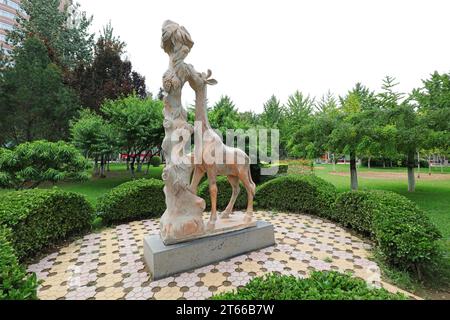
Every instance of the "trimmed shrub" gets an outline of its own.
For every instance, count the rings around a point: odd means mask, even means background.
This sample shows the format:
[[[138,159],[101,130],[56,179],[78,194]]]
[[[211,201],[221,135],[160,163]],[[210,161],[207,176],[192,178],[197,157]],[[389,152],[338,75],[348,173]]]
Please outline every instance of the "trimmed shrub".
[[[11,237],[11,233],[10,230],[0,226],[0,300],[37,300],[37,292],[38,282],[35,274],[30,275],[26,273],[25,268],[20,265],[14,249],[10,241]]]
[[[336,188],[331,184],[322,179],[312,175],[287,175],[269,181],[257,188],[256,199],[258,207],[264,208],[270,210],[274,210],[295,212],[299,212],[318,215],[324,217],[331,217],[333,213],[333,208],[336,196]]]
[[[16,251],[17,255],[21,260],[34,254],[45,248],[56,244],[70,236],[75,235],[90,229],[91,222],[93,217],[93,209],[84,196],[75,193],[62,191],[57,189],[44,190],[36,189],[5,193],[0,202],[0,224],[5,225],[12,230],[12,244]]]
[[[227,178],[228,177],[220,176],[217,179],[218,194],[217,199],[217,210],[224,210],[227,206],[231,198],[232,192],[232,188]],[[199,187],[199,196],[205,200],[207,205],[207,209],[210,210],[211,206],[211,202],[209,190],[209,183],[206,179]],[[236,201],[234,209],[247,209],[247,193],[242,183],[240,183],[240,193]]]
[[[358,191],[354,192],[346,192],[338,195],[336,202],[336,209],[334,215],[334,219],[342,224],[346,227],[348,227],[364,235],[373,236],[373,225],[372,227],[374,209],[377,207],[377,200],[372,191]]]
[[[160,157],[158,156],[153,156],[150,161],[150,164],[154,167],[159,167],[161,165],[162,161]]]
[[[441,235],[438,230],[431,222],[426,214],[414,203],[403,196],[388,191],[360,191],[358,192],[349,192],[342,195],[337,199],[336,209],[338,220],[357,230],[371,235],[372,239],[377,243],[379,250],[388,263],[405,270],[416,272],[420,277],[422,269],[440,256],[440,251],[436,240],[440,239]]]
[[[153,179],[140,179],[119,185],[100,198],[97,207],[98,213],[106,224],[110,224],[114,222],[121,222],[141,218],[151,218],[160,217],[164,212],[166,207],[165,202],[165,196],[163,191],[164,185],[164,181]]]
[[[263,277],[258,277],[253,279],[244,287],[232,292],[219,294],[212,297],[213,300],[405,300],[408,298],[401,293],[393,294],[384,289],[369,288],[367,284],[363,280],[355,278],[335,272],[312,272],[309,278],[303,279],[292,276],[284,276],[276,274],[270,274]]]

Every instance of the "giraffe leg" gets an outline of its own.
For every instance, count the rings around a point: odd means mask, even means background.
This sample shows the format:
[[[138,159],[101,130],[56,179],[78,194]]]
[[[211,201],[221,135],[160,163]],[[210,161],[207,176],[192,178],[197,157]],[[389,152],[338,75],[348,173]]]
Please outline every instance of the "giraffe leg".
[[[249,173],[250,175],[249,170],[245,170],[240,176],[240,178],[247,192],[248,202],[247,208],[247,212],[245,218],[245,222],[250,222],[253,218],[253,206],[254,196],[256,191],[256,187],[254,183],[250,180]]]
[[[190,187],[191,191],[195,194],[197,194],[198,188],[198,186],[205,173],[206,172],[196,166],[195,168],[192,180]]]
[[[240,192],[240,185],[239,187],[240,182],[239,177],[235,176],[227,176],[228,180],[232,187],[232,195],[229,203],[224,212],[222,213],[221,218],[228,218],[230,214],[232,214],[236,200]]]
[[[217,197],[218,191],[217,184],[216,175],[213,171],[208,171],[209,188],[211,201],[211,214],[210,219],[207,226],[208,230],[214,230],[215,224],[217,220]]]

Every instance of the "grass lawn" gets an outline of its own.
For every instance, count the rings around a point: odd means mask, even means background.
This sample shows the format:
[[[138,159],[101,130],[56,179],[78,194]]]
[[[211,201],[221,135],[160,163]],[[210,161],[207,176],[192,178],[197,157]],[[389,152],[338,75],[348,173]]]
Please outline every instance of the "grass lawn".
[[[132,180],[131,175],[126,169],[126,164],[111,164],[110,169],[111,171],[106,173],[108,178],[93,178],[88,181],[82,182],[67,182],[59,183],[57,187],[67,191],[71,191],[85,195],[88,200],[95,206],[98,198],[113,188],[128,181]],[[163,167],[150,167],[149,174],[145,174],[146,167],[143,168],[141,173],[136,172],[136,178],[144,178],[142,177],[161,179]],[[41,186],[41,188],[52,188],[54,185],[46,184]],[[0,189],[0,195],[8,191],[4,189]]]
[[[416,179],[416,190],[413,194],[407,191],[406,168],[373,168],[369,169],[361,167],[359,173],[377,172],[388,173],[404,173],[405,179],[400,179],[397,177],[393,179],[380,178],[376,177],[371,178],[364,176],[359,178],[359,188],[362,190],[372,190],[374,189],[392,191],[403,195],[418,204],[422,209],[426,211],[433,222],[443,234],[443,242],[450,254],[450,168],[445,168],[444,174],[449,175],[448,178],[433,180],[427,177],[420,179]],[[332,174],[332,165],[319,165],[315,171],[316,175],[330,182],[336,186],[339,192],[350,191],[350,177],[337,175]],[[337,173],[345,173],[349,172],[349,165],[337,165],[336,168]],[[433,174],[440,174],[440,168],[433,168],[431,178],[432,179]],[[421,170],[422,177],[427,176],[426,169]]]

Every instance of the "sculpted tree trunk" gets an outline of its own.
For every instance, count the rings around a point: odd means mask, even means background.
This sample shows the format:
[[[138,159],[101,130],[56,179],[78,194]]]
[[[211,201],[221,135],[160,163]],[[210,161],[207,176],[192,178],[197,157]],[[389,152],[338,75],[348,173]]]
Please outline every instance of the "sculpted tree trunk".
[[[190,180],[193,169],[190,156],[186,152],[190,147],[190,137],[193,132],[192,126],[187,123],[187,112],[182,106],[181,99],[182,89],[189,76],[189,66],[183,62],[193,45],[190,35],[186,29],[169,20],[163,24],[162,35],[162,47],[169,56],[169,67],[163,78],[164,100],[164,120],[165,136],[162,147],[166,163],[163,173],[163,179],[165,183],[164,191],[166,198],[166,204],[167,208],[160,222],[161,237],[166,245],[178,242],[204,234],[205,230],[202,216],[206,205],[204,200],[193,193],[190,188]]]

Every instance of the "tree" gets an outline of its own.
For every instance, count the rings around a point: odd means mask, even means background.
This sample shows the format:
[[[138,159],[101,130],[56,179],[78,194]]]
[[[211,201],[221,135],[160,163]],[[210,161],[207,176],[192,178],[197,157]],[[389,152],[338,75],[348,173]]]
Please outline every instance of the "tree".
[[[71,122],[70,128],[72,140],[72,143],[83,153],[86,158],[90,158],[94,160],[94,170],[93,175],[96,176],[105,177],[105,166],[107,165],[118,148],[118,142],[117,135],[112,125],[108,123],[99,115],[94,113],[89,110],[83,110],[77,120]],[[98,165],[100,162],[100,168]]]
[[[21,47],[16,47],[13,54],[15,62],[4,70],[0,79],[0,114],[2,114],[2,136],[3,144],[14,145],[27,141],[39,139],[45,139],[53,141],[64,139],[68,136],[68,122],[76,113],[79,107],[76,97],[73,91],[64,85],[62,73],[58,66],[51,62],[46,48],[43,42],[37,38],[27,38]]]
[[[398,84],[393,77],[386,77],[383,82],[383,91],[379,94],[378,98],[382,113],[383,121],[390,130],[390,136],[393,132],[394,139],[390,140],[395,144],[395,150],[400,153],[405,157],[406,161],[408,180],[408,192],[415,192],[415,176],[414,174],[416,154],[422,147],[429,136],[429,132],[424,125],[423,117],[418,111],[413,99],[413,94],[404,99],[404,94],[396,92],[395,88]]]
[[[80,64],[89,64],[92,59],[92,50],[94,35],[88,32],[92,21],[92,17],[88,17],[85,12],[80,12],[78,3],[65,10],[59,10],[60,0],[21,0],[21,8],[24,14],[19,16],[18,21],[18,25],[8,34],[8,38],[12,45],[18,47],[22,46],[28,38],[32,37],[40,39],[44,44],[52,63],[56,65],[65,73],[73,69]]]
[[[133,177],[135,176],[135,163],[141,164],[141,154],[146,153],[145,158],[156,155],[159,152],[152,152],[153,147],[160,151],[164,136],[163,117],[163,103],[158,100],[154,100],[150,98],[142,99],[135,95],[132,95],[128,97],[115,100],[107,100],[102,106],[101,111],[105,116],[106,119],[111,125],[118,138],[119,147],[123,153],[127,154],[127,163],[129,162],[130,171]]]
[[[314,100],[309,96],[304,96],[302,92],[296,91],[293,95],[289,96],[287,104],[284,108],[285,112],[285,118],[281,130],[286,138],[285,145],[287,145],[288,155],[298,157],[306,156],[307,155],[297,148],[294,148],[294,144],[291,138],[297,133],[300,135],[306,133],[304,132],[310,129],[306,128],[311,122],[312,118],[312,114],[314,107]],[[308,155],[312,156],[311,151]]]
[[[29,142],[18,145],[13,150],[5,149],[0,149],[0,184],[2,187],[19,189],[34,188],[45,182],[49,182],[56,183],[62,181],[77,181],[88,179],[86,172],[89,166],[87,161],[76,148],[64,142],[57,142],[55,143],[42,140],[39,141]]]
[[[91,65],[81,65],[75,70],[71,85],[75,88],[79,95],[83,106],[98,112],[102,104],[107,100],[113,100],[133,94],[133,93],[144,99],[147,95],[146,91],[145,78],[132,70],[132,66],[131,62],[122,58],[125,51],[126,44],[114,35],[112,25],[105,26],[94,48],[94,59]]]
[[[429,79],[423,81],[423,87],[414,91],[412,97],[418,104],[418,111],[422,114],[425,126],[431,131],[428,141],[424,144],[426,149],[441,153],[443,157],[450,157],[450,74],[439,74],[438,72],[434,72]],[[442,167],[442,161],[441,159],[441,169]]]
[[[242,120],[239,114],[235,105],[229,96],[222,96],[218,102],[209,110],[208,114],[208,118],[212,128],[220,131],[224,136],[228,129],[245,129],[245,125]]]
[[[370,123],[372,121],[370,115],[376,103],[374,95],[370,90],[358,82],[355,87],[344,97],[339,99],[341,100],[335,128],[330,135],[329,144],[330,148],[342,154],[348,154],[350,157],[350,166],[351,186],[352,190],[358,190],[357,163],[357,157],[361,142],[372,134]]]

